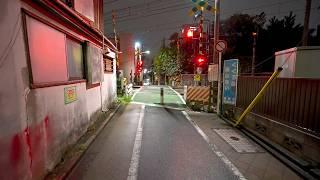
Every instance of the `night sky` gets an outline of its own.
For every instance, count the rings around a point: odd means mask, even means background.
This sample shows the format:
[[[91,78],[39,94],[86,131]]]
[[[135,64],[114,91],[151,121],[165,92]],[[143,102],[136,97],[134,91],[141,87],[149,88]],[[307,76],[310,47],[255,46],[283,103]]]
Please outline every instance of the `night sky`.
[[[193,23],[193,17],[188,15],[189,10],[194,6],[191,0],[104,0],[105,35],[110,35],[113,31],[111,23],[111,11],[112,9],[116,10],[117,22],[116,28],[119,33],[124,32],[128,32],[133,33],[135,39],[143,44],[146,49],[150,49],[152,53],[151,56],[158,52],[162,39],[164,38],[168,39],[173,32],[178,32],[181,26],[185,24]],[[260,14],[261,12],[265,12],[268,18],[275,16],[280,18],[286,15],[291,11],[297,16],[297,22],[303,23],[305,4],[305,0],[225,0],[221,0],[221,19],[225,19],[236,13]],[[313,0],[311,14],[310,25],[313,29],[318,24],[320,24],[320,0]],[[214,18],[213,15],[208,13],[207,17],[211,22]],[[210,4],[214,6],[214,1],[210,0]]]

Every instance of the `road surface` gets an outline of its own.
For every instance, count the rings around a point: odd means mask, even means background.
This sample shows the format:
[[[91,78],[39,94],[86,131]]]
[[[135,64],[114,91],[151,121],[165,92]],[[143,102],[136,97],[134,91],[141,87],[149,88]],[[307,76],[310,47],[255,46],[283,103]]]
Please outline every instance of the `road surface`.
[[[135,179],[148,180],[153,179],[157,180],[174,179],[205,179],[226,180],[239,179],[236,169],[232,169],[225,159],[218,155],[190,122],[182,109],[185,105],[183,100],[171,89],[165,86],[165,106],[161,108],[160,101],[160,87],[144,87],[133,97],[133,103],[121,108],[115,116],[108,124],[86,152],[71,173],[68,179],[115,179]]]

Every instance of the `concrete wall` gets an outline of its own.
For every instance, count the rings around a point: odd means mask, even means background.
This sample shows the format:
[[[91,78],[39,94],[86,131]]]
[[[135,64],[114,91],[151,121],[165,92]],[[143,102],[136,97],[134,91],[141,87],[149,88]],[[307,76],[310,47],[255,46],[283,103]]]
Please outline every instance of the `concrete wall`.
[[[319,165],[320,161],[320,137],[307,133],[302,130],[299,130],[278,122],[272,120],[262,116],[252,113],[250,113],[246,118],[243,124],[245,127],[250,129],[254,132],[260,137],[265,138],[274,143],[280,147],[287,150],[289,152],[286,154],[291,154],[296,160],[302,164],[307,164],[310,166],[315,166]],[[236,117],[240,116],[242,112],[240,109],[236,109]]]
[[[0,146],[1,150],[0,157],[0,179],[40,179],[59,162],[64,152],[70,145],[74,144],[85,131],[90,124],[94,121],[101,110],[102,104],[106,110],[116,98],[116,79],[115,73],[111,74],[105,74],[105,79],[101,86],[89,89],[85,82],[73,84],[34,89],[30,89],[29,70],[27,63],[25,42],[24,41],[23,26],[21,20],[21,8],[22,6],[36,13],[36,11],[25,5],[19,0],[2,0],[0,6],[0,51],[1,55],[0,64]],[[69,104],[65,104],[64,99],[64,87],[76,87],[77,100]]]

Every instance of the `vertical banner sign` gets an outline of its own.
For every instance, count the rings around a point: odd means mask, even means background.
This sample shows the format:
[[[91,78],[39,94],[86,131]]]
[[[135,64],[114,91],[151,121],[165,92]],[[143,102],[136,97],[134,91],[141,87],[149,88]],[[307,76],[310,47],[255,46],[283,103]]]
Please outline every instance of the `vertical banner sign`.
[[[77,100],[77,97],[76,86],[71,86],[73,87],[68,87],[64,88],[64,98],[65,104],[69,104]]]
[[[225,104],[236,105],[237,93],[237,89],[238,71],[238,67],[239,63],[238,59],[230,59],[232,60],[228,60],[224,61],[224,69],[223,82],[224,86],[223,91],[223,103]]]
[[[212,65],[209,65],[208,70],[208,81],[211,82],[218,81],[218,73],[219,75],[218,69],[218,65],[216,64]]]

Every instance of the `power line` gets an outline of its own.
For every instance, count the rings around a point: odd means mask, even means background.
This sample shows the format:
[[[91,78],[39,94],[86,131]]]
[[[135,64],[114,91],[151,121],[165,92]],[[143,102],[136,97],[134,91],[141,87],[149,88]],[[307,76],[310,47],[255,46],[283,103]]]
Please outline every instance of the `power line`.
[[[19,24],[21,16],[21,14],[19,14],[15,25],[14,28],[14,30],[11,38],[7,46],[3,52],[0,58],[0,69],[1,67],[2,66],[4,62],[7,58],[11,51],[11,50],[13,47],[16,41],[19,34],[20,30],[22,26],[22,23]]]
[[[180,4],[172,5],[168,6],[155,9],[151,9],[147,11],[150,15],[150,13],[159,11],[166,10],[176,7],[184,6],[186,4],[182,3],[184,4]],[[124,19],[128,17],[131,17],[137,15],[143,15],[147,14],[144,12],[144,14],[140,12],[143,12],[141,11],[134,14],[130,14],[132,13],[130,11],[129,14],[123,16],[119,16],[118,19],[119,20]]]
[[[153,16],[169,12],[173,11],[182,10],[188,8],[190,8],[190,6],[186,6],[188,7],[178,8],[177,8],[169,10],[156,13],[151,14],[147,14],[142,16],[137,17],[129,18],[122,20],[118,21],[118,23],[120,23],[132,20],[136,20],[151,17],[149,16]],[[109,22],[105,24],[110,24]]]
[[[135,20],[133,19],[143,18],[147,16],[151,16],[156,15],[173,11],[187,9],[185,8],[190,8],[194,6],[192,3],[187,3],[189,4],[183,3],[178,3],[178,4],[167,6],[163,6],[157,9],[151,9],[143,12],[149,12],[147,13],[142,14],[138,12],[139,13],[133,13],[133,15],[130,11],[128,15],[126,15],[118,17],[118,20],[121,22],[129,20]],[[110,21],[109,19],[105,19],[105,21]],[[181,9],[177,9],[177,7],[181,7]],[[152,12],[156,12],[157,13],[152,14]],[[131,16],[136,16],[135,18]],[[109,22],[106,24],[110,24],[110,22]],[[167,11],[162,11],[162,10],[166,10]],[[131,17],[131,18],[127,18],[127,17]],[[158,10],[160,12],[157,12]],[[210,2],[213,0],[209,1]],[[170,9],[172,10],[169,10]]]
[[[177,22],[176,20],[175,22],[162,24],[154,26],[148,26],[142,27],[138,29],[133,29],[136,30],[150,28],[156,28],[157,26],[171,24]],[[292,11],[284,11],[280,13],[266,14],[267,16],[271,16],[275,14],[284,14]],[[261,6],[257,7],[251,8],[242,9],[244,10],[246,10],[260,8]],[[295,12],[302,11],[305,9],[294,9],[296,10],[291,10]],[[282,4],[284,3],[291,2],[289,1],[285,1],[287,2],[282,2]],[[132,29],[128,29],[126,30],[131,30]],[[263,6],[266,7],[268,6]],[[125,31],[125,30],[121,30],[124,31]],[[240,11],[242,11],[241,9]]]

